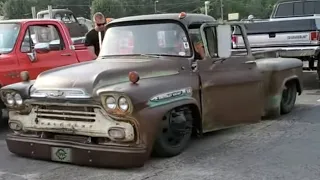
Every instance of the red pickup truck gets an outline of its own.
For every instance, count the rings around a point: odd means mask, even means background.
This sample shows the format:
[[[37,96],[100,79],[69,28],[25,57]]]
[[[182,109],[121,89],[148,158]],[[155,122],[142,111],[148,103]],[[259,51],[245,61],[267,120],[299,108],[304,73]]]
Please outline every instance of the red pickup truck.
[[[20,76],[20,72],[25,71],[29,72],[31,80],[36,78],[40,73],[49,69],[86,61],[95,60],[97,56],[86,48],[83,43],[84,37],[77,38],[73,38],[72,39],[66,26],[62,21],[52,19],[23,19],[19,20],[10,20],[0,21],[0,87],[21,81]],[[1,110],[5,106],[0,102]]]

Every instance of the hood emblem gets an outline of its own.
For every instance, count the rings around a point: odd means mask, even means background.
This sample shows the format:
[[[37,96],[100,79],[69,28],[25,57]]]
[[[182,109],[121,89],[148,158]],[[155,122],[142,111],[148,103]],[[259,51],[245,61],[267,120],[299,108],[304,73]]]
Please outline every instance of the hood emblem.
[[[47,93],[47,97],[51,97],[56,98],[57,97],[61,97],[65,94],[64,93],[63,91],[55,91],[57,92],[53,92]]]
[[[60,89],[39,89],[32,93],[31,96],[31,97],[36,98],[61,98],[66,99],[64,98],[69,98],[73,99],[76,98],[85,99],[90,98],[92,97],[83,90],[84,89],[68,88],[64,88]]]

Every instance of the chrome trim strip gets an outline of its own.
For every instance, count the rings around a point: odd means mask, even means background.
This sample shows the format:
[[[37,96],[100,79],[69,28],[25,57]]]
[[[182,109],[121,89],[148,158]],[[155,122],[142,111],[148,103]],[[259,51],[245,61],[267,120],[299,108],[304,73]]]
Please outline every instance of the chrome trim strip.
[[[91,95],[87,94],[83,89],[73,88],[42,88],[44,89],[39,89],[37,90],[33,93],[30,96],[34,98],[49,98],[64,99],[68,98],[72,99],[79,98],[84,99],[91,98]]]

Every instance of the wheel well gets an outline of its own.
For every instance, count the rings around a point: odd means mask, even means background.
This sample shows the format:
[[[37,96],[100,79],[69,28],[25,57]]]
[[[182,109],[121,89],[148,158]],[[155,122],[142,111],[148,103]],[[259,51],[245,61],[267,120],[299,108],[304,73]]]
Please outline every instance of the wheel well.
[[[296,78],[292,79],[291,79],[285,82],[285,85],[290,83],[294,83],[296,86],[298,94],[301,95],[302,91],[300,81]]]
[[[177,107],[174,108],[178,108],[187,107],[191,110],[192,114],[193,122],[192,120],[193,124],[193,134],[201,134],[202,132],[202,120],[200,112],[198,106],[195,104],[187,104]]]

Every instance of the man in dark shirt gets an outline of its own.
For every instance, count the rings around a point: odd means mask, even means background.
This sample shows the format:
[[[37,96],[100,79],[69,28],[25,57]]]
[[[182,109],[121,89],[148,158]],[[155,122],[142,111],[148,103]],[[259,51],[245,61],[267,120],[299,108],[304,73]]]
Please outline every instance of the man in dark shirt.
[[[93,19],[95,24],[95,28],[91,30],[86,34],[85,39],[85,46],[86,46],[93,52],[98,56],[100,51],[99,36],[99,32],[101,32],[101,44],[104,37],[105,31],[106,19],[102,13],[98,12],[94,14]]]

